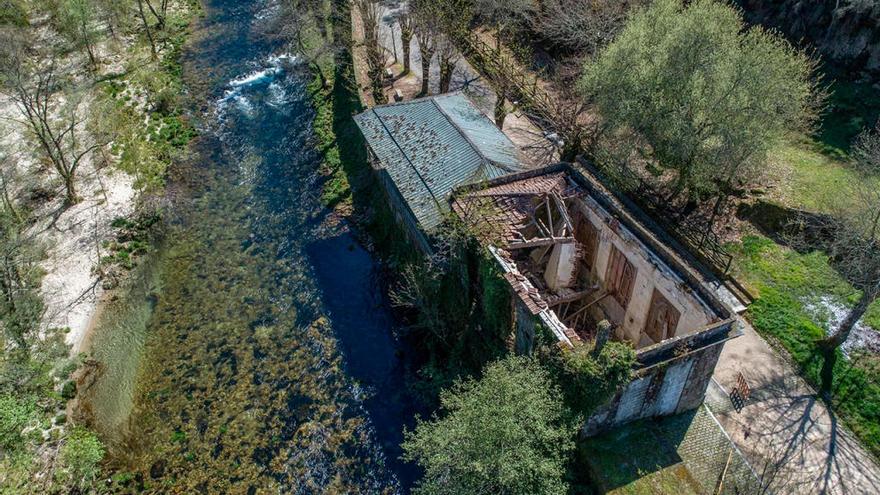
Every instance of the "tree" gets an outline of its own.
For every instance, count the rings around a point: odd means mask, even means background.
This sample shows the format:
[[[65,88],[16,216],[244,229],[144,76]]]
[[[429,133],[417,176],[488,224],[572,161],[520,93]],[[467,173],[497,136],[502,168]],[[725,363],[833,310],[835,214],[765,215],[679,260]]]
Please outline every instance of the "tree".
[[[422,78],[422,82],[420,94],[426,97],[429,93],[430,69],[431,63],[437,48],[437,40],[439,33],[439,9],[436,2],[429,0],[418,0],[411,3],[414,17],[415,33],[421,56]]]
[[[141,20],[143,26],[151,49],[151,57],[155,60],[158,56],[155,37],[154,37],[150,23],[145,13],[144,6],[144,0],[137,0],[138,16]]]
[[[563,478],[567,456],[574,447],[573,438],[575,429],[566,424],[566,415],[559,391],[545,370],[531,358],[512,356],[486,366],[481,379],[459,382],[440,393],[444,417],[435,416],[431,421],[419,421],[413,431],[407,432],[403,445],[405,459],[417,462],[425,471],[425,476],[413,492],[426,495],[453,494],[459,495],[492,493],[517,494],[565,494],[568,488]]]
[[[880,176],[880,125],[872,131],[865,131],[857,137],[852,150],[855,172],[851,187],[854,194],[837,197],[832,209],[833,213],[818,230],[827,233],[827,250],[837,271],[861,292],[858,300],[835,330],[818,344],[823,356],[823,363],[820,375],[822,393],[827,396],[831,394],[834,368],[840,347],[847,341],[855,325],[864,315],[869,307],[880,295],[880,190],[877,186],[876,177]]]
[[[282,4],[282,12],[278,19],[282,25],[280,32],[290,44],[292,50],[305,60],[308,64],[310,69],[319,77],[322,89],[326,89],[329,79],[321,63],[323,59],[331,57],[337,51],[337,46],[332,40],[327,38],[324,26],[327,13],[321,11],[323,4],[306,0],[291,0]]]
[[[446,35],[441,35],[438,39],[437,47],[437,52],[440,75],[439,79],[440,93],[447,93],[450,88],[451,82],[457,63],[461,58],[460,54],[450,38]]]
[[[379,3],[373,0],[355,0],[364,28],[364,41],[369,77],[371,82],[373,98],[377,103],[381,104],[386,102],[383,83],[385,63],[384,52],[379,37],[379,30],[381,18],[381,12]]]
[[[538,33],[553,47],[563,51],[575,54],[593,54],[608,44],[622,27],[632,2],[612,0],[549,0],[543,3],[540,13],[532,18],[532,27]]]
[[[510,30],[517,26],[525,25],[531,17],[537,13],[538,7],[535,0],[475,0],[474,4],[475,12],[496,28],[496,49],[500,50],[502,40]]]
[[[673,201],[686,190],[693,201],[716,195],[722,200],[759,174],[769,149],[783,136],[791,131],[806,130],[814,122],[821,97],[812,78],[816,63],[775,34],[759,26],[747,28],[739,12],[726,4],[710,0],[699,0],[683,5],[681,0],[658,0],[649,7],[637,11],[615,41],[603,50],[596,61],[586,67],[581,87],[595,102],[609,129],[630,129],[644,138],[659,165],[676,171],[677,175],[668,200]]]
[[[27,37],[23,32],[7,29],[0,33],[0,92],[5,95],[15,104],[20,116],[16,121],[27,129],[37,145],[37,149],[41,157],[47,160],[64,183],[66,194],[66,205],[72,205],[79,201],[76,186],[76,175],[80,167],[89,154],[104,145],[93,140],[87,140],[83,129],[85,120],[80,107],[82,99],[76,92],[69,92],[63,99],[58,96],[61,85],[56,76],[54,59],[44,63],[34,63],[40,58],[29,53],[25,45]]]
[[[98,60],[95,48],[98,34],[95,24],[97,13],[95,6],[91,0],[59,0],[55,22],[56,22],[60,33],[71,41],[76,49],[83,50],[88,56],[91,69],[97,69]]]
[[[404,67],[403,74],[405,75],[410,73],[411,67],[411,43],[415,32],[415,28],[412,15],[407,11],[401,11],[398,17],[398,22],[400,29],[403,54],[403,59]]]

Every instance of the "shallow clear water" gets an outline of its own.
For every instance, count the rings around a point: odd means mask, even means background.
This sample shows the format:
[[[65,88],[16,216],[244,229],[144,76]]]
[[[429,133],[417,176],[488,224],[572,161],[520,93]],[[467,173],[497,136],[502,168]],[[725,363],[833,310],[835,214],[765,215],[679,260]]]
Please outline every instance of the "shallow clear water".
[[[402,428],[412,420],[413,405],[406,393],[399,343],[393,336],[393,322],[379,286],[376,263],[341,222],[320,204],[319,157],[313,149],[310,123],[313,115],[304,86],[310,77],[278,41],[264,35],[278,9],[270,0],[207,0],[206,13],[184,57],[185,80],[204,106],[195,109],[201,133],[188,163],[174,169],[168,190],[174,204],[168,212],[168,236],[156,263],[157,281],[145,302],[152,311],[145,325],[130,325],[110,337],[95,337],[96,357],[110,360],[128,356],[137,362],[137,373],[124,400],[117,400],[105,427],[116,431],[111,443],[115,470],[133,472],[145,491],[188,493],[394,493],[407,491],[416,474],[413,467],[399,461]],[[108,369],[104,380],[117,392],[129,375],[113,380],[114,370]]]

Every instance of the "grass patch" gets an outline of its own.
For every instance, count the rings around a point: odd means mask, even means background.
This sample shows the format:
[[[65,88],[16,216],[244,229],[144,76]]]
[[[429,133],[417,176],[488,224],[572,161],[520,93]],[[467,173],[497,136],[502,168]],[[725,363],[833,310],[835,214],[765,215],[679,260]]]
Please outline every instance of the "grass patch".
[[[749,309],[748,317],[758,331],[787,352],[806,380],[815,386],[819,384],[819,371],[823,361],[815,342],[826,334],[823,327],[828,321],[821,321],[807,310],[806,301],[824,295],[829,295],[838,301],[851,304],[859,294],[831,268],[827,256],[820,252],[802,254],[778,245],[766,237],[746,236],[741,243],[733,243],[727,247],[735,257],[734,268],[736,276],[759,296]],[[840,356],[835,367],[833,389],[834,409],[874,455],[880,456],[880,361],[877,356],[853,355],[849,357]],[[880,327],[880,305],[876,301],[871,307],[864,321],[876,330]]]
[[[816,142],[806,138],[798,138],[786,142],[772,151],[768,157],[769,173],[769,181],[777,186],[769,193],[773,200],[789,207],[806,209],[813,211],[826,211],[833,200],[850,195],[849,185],[857,180],[854,173],[845,162],[823,153],[821,146]]]
[[[674,450],[666,448],[656,434],[650,422],[638,421],[597,437],[590,438],[578,444],[577,463],[587,468],[590,478],[600,493],[619,495],[654,495],[660,493],[688,495],[701,493],[698,483],[693,479],[681,459]]]

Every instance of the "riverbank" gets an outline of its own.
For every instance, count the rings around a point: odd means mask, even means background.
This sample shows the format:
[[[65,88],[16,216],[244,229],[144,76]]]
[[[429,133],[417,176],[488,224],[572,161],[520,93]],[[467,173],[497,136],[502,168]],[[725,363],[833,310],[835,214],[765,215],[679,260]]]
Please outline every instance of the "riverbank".
[[[18,94],[5,85],[1,113],[10,123],[3,138],[4,251],[22,270],[4,279],[4,288],[26,271],[27,303],[36,315],[17,346],[8,346],[15,333],[4,332],[0,371],[0,432],[0,485],[5,493],[67,493],[91,488],[107,449],[92,431],[91,412],[78,400],[93,381],[98,362],[93,359],[93,339],[102,337],[101,324],[108,307],[124,293],[151,249],[152,230],[163,193],[165,170],[193,134],[177,104],[180,85],[178,56],[191,19],[199,14],[199,5],[191,0],[167,2],[148,20],[125,8],[106,13],[103,4],[24,5],[28,20],[4,35],[27,44],[27,52],[17,52],[21,59],[4,59],[4,64],[20,63],[24,70]],[[45,95],[46,129],[60,133],[61,152],[74,164],[67,178],[47,150],[34,145],[39,128],[17,115],[25,108],[21,94],[33,90],[34,79],[51,82]],[[16,303],[2,310],[5,330],[22,324],[22,307]],[[66,22],[75,7],[90,31],[72,31]],[[116,370],[103,367],[100,374],[111,374]],[[61,122],[75,122],[68,129]]]
[[[404,395],[393,320],[379,290],[377,265],[339,214],[327,209],[319,191],[326,178],[311,95],[307,88],[311,79],[302,61],[274,32],[280,9],[273,2],[210,0],[183,54],[183,79],[190,94],[188,105],[200,134],[190,145],[187,157],[170,167],[163,243],[155,258],[155,279],[146,276],[141,296],[132,298],[129,311],[137,317],[116,318],[126,324],[107,345],[107,360],[121,359],[142,338],[142,352],[132,380],[130,412],[119,424],[105,476],[114,480],[108,491],[154,493],[203,491],[245,493],[282,491],[366,493],[399,493],[415,476],[397,459],[404,422],[414,417]],[[342,116],[339,106],[325,115]],[[106,381],[108,391],[123,389]]]

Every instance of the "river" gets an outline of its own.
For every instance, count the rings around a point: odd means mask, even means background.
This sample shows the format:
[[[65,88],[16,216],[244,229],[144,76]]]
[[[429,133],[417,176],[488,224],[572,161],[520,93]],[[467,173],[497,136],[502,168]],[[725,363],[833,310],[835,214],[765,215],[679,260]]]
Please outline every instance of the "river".
[[[314,148],[311,121],[314,115],[305,86],[311,77],[279,40],[267,35],[279,8],[270,0],[205,0],[205,17],[200,20],[184,55],[184,78],[194,95],[192,112],[200,133],[185,164],[173,168],[168,187],[167,235],[155,260],[145,270],[143,290],[131,293],[135,317],[110,318],[114,324],[98,328],[93,353],[105,366],[103,382],[96,385],[95,415],[110,447],[112,468],[140,491],[166,493],[406,493],[417,475],[416,468],[399,460],[403,427],[412,424],[414,405],[406,391],[401,345],[394,335],[394,323],[380,286],[377,262],[357,242],[349,227],[321,204],[320,157]]]

